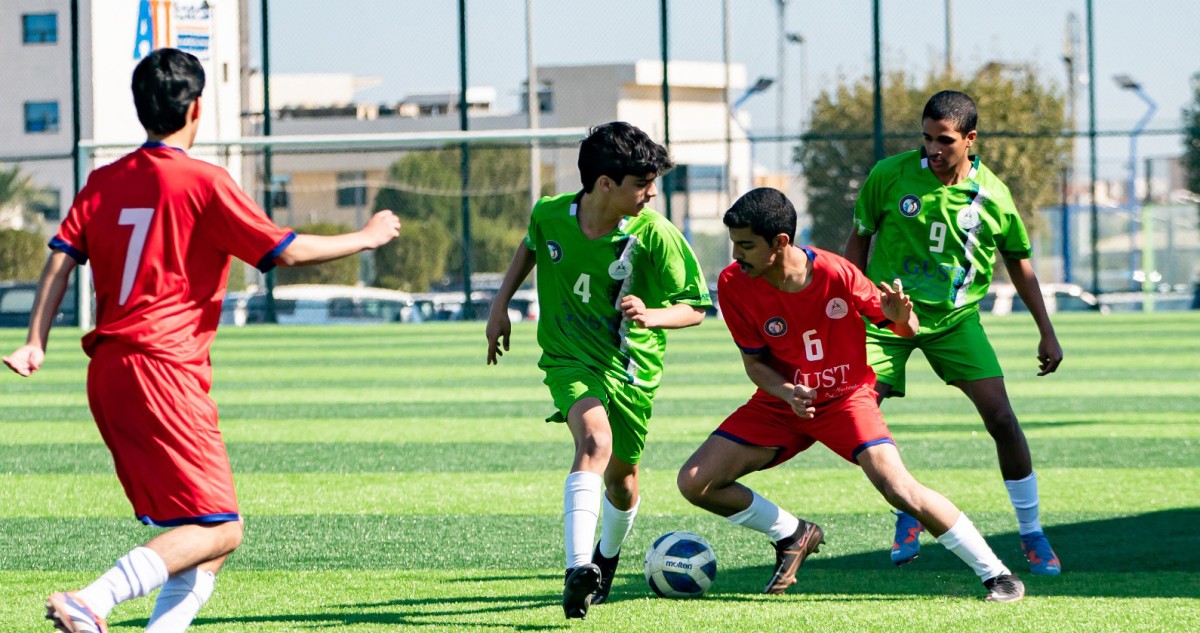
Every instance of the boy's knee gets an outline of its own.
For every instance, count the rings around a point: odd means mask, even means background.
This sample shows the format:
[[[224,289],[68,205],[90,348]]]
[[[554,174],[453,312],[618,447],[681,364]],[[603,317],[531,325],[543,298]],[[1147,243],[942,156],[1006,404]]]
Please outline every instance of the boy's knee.
[[[221,544],[221,548],[230,553],[237,549],[242,544],[244,533],[242,521],[232,521],[222,524],[218,527],[219,533],[218,538]]]
[[[1012,437],[1021,433],[1019,423],[1016,416],[1010,408],[1005,407],[999,410],[987,413],[984,417],[985,425],[989,433],[993,438],[1000,439]]]
[[[612,435],[608,432],[594,432],[586,435],[580,448],[582,453],[591,458],[602,458],[606,459],[610,457],[612,452]]]
[[[709,483],[706,479],[701,477],[698,468],[685,468],[680,470],[677,477],[677,486],[682,496],[691,503],[695,505],[704,498],[709,488]]]

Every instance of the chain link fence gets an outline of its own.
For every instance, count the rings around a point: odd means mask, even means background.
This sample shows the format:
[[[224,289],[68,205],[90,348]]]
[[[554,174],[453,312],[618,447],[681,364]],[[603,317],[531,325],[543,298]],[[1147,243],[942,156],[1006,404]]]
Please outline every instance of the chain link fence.
[[[113,159],[114,143],[139,140],[127,87],[141,6],[173,12],[176,28],[208,28],[199,52],[209,76],[201,140],[224,145],[197,147],[193,154],[225,165],[280,224],[358,226],[376,209],[399,204],[406,226],[445,236],[413,241],[412,248],[447,249],[440,283],[451,283],[464,269],[493,274],[505,267],[535,195],[578,190],[574,139],[468,143],[471,167],[464,190],[458,143],[392,146],[360,139],[445,134],[460,129],[463,102],[469,131],[584,129],[611,120],[628,120],[669,145],[680,168],[660,181],[656,206],[684,230],[712,281],[730,257],[721,216],[732,200],[756,185],[787,191],[801,212],[801,240],[840,250],[858,186],[875,159],[878,137],[886,154],[919,147],[919,124],[888,86],[923,90],[1028,77],[1052,96],[1064,124],[1049,130],[1014,115],[1021,103],[981,102],[982,159],[995,167],[1010,144],[1051,140],[1060,145],[1060,163],[1038,166],[1054,175],[1026,207],[1043,281],[1071,281],[1092,289],[1093,270],[1102,292],[1137,290],[1148,275],[1170,289],[1191,284],[1200,266],[1195,207],[1171,158],[1181,152],[1178,116],[1164,110],[1147,129],[1134,129],[1142,106],[1104,80],[1103,97],[1113,104],[1098,119],[1096,199],[1100,223],[1092,240],[1087,124],[1085,0],[1018,0],[998,6],[936,0],[877,3],[883,118],[876,121],[874,107],[875,3],[864,0],[833,5],[779,0],[575,0],[473,0],[437,3],[293,0],[121,1],[111,6],[82,2],[79,88],[72,89],[69,1],[4,3],[0,19],[23,28],[21,41],[0,43],[0,79],[20,88],[2,102],[0,167],[29,179],[17,202],[0,201],[0,224],[50,234],[69,206],[74,183],[72,94],[81,95],[80,137],[105,146],[81,154],[80,172]],[[1136,10],[1137,20],[1108,2],[1095,9],[1097,77],[1128,71],[1141,53],[1125,51],[1113,29],[1166,33],[1200,14],[1200,8],[1182,2],[1171,11]],[[804,152],[854,153],[832,208],[815,205]],[[1127,148],[1141,134],[1142,151],[1162,156],[1146,186],[1142,167],[1130,192]],[[286,147],[237,142],[265,135],[264,100],[270,100],[270,134],[276,138],[322,138],[330,144]],[[367,257],[355,273],[362,283],[402,285]],[[464,194],[472,230],[468,262],[462,215]],[[1030,178],[996,169],[1016,190]],[[1169,80],[1185,86],[1192,69],[1180,68]]]

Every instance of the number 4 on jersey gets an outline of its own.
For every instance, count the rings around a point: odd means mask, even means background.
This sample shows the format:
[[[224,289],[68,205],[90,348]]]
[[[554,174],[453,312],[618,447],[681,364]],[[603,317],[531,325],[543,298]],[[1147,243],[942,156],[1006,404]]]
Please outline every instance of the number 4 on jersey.
[[[584,272],[579,277],[573,288],[573,292],[581,297],[582,303],[589,303],[591,294],[590,289],[590,276]]]
[[[118,304],[124,306],[130,294],[147,237],[154,210],[153,208],[126,208],[121,211],[118,221],[119,225],[132,225],[133,228],[126,255]]]

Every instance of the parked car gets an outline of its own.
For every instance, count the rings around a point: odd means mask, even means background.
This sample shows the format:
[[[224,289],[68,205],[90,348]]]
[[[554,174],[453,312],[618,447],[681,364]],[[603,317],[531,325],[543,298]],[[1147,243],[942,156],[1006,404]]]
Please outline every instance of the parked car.
[[[1094,295],[1075,284],[1048,283],[1040,285],[1043,298],[1048,313],[1075,311],[1094,311],[1108,315],[1109,307],[1101,303]],[[995,315],[1005,315],[1013,313],[1028,313],[1029,309],[1017,293],[1015,287],[1010,284],[993,284],[979,305],[981,312],[989,312]]]
[[[370,287],[300,284],[279,286],[274,289],[274,299],[277,322],[282,325],[324,325],[373,324],[420,321],[411,295],[399,291]],[[231,292],[227,294],[222,309],[222,323],[241,325],[266,322],[266,293]]]
[[[31,313],[37,290],[37,282],[0,281],[0,327],[15,327],[24,328],[28,327]],[[65,325],[77,325],[75,310],[74,285],[70,284],[52,324],[57,327]]]

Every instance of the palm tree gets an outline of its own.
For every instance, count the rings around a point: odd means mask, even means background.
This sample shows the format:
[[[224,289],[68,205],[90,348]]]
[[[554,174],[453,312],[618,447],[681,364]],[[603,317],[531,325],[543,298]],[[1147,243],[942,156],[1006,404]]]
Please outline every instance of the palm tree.
[[[38,211],[53,202],[53,197],[48,190],[35,184],[28,174],[22,173],[20,165],[15,165],[7,169],[0,167],[0,226],[19,229],[26,228],[39,230],[44,223],[44,215]]]

